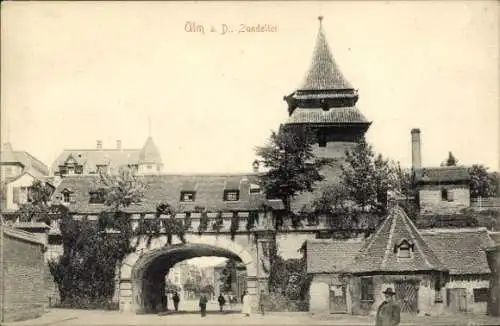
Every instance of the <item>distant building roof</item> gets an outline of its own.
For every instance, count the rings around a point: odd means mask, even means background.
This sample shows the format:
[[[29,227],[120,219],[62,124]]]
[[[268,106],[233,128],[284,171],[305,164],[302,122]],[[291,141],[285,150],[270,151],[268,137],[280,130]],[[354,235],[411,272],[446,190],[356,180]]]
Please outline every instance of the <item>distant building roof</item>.
[[[160,164],[162,163],[162,159],[156,146],[153,141],[152,137],[148,137],[145,144],[141,150],[139,154],[139,163]]]
[[[359,252],[362,246],[363,242],[358,240],[354,241],[328,240],[306,240],[307,262],[307,273],[326,273],[343,272],[350,265],[354,258]]]
[[[34,171],[33,173],[37,174],[39,176],[45,176],[49,174],[49,170],[47,166],[26,151],[14,151],[10,143],[5,143],[0,153],[0,163],[5,164],[12,164],[16,163],[22,165],[26,169],[30,169]]]
[[[115,167],[130,165],[135,165],[143,163],[162,163],[162,161],[158,151],[151,137],[148,137],[143,147],[136,149],[126,149],[118,148],[106,149],[102,148],[88,149],[65,149],[62,152],[54,162],[52,166],[53,171],[58,170],[59,166],[63,165],[69,160],[73,160],[78,164],[94,168],[99,165],[109,165]]]
[[[485,228],[477,228],[473,229],[447,229],[441,230],[437,229],[422,231],[421,234],[431,249],[452,275],[477,274],[487,274],[491,273],[486,257],[485,249],[494,245],[494,241],[489,237],[488,232]]]
[[[282,209],[282,202],[266,200],[265,195],[260,193],[250,194],[249,188],[251,183],[256,183],[257,175],[253,174],[228,174],[224,175],[212,174],[200,174],[198,175],[151,175],[140,177],[146,184],[145,196],[142,203],[129,206],[128,211],[139,213],[151,213],[156,211],[156,206],[162,202],[167,202],[181,212],[193,212],[197,206],[203,207],[210,211],[245,211],[258,209],[265,203],[276,209]],[[61,196],[61,192],[66,188],[72,192],[72,199],[69,207],[72,212],[84,214],[95,214],[103,211],[104,205],[100,204],[89,204],[89,191],[99,188],[97,176],[75,176],[64,177],[56,189],[53,196]],[[194,202],[180,202],[180,195],[184,185],[191,182],[195,184],[195,189],[188,189],[196,191]],[[224,190],[228,190],[226,184],[231,184],[231,191],[236,184],[240,193],[238,201],[223,201]]]
[[[457,182],[466,181],[470,180],[470,176],[469,171],[467,167],[459,166],[444,166],[446,167],[441,167],[423,168],[415,170],[415,181],[422,184],[429,183],[450,183]]]
[[[371,238],[366,241],[360,253],[354,260],[348,271],[355,273],[374,272],[405,272],[428,271],[445,271],[446,269],[424,240],[415,226],[401,207],[397,206],[390,210],[388,217],[377,230]],[[395,249],[405,240],[413,245],[413,256],[411,259],[399,260]]]

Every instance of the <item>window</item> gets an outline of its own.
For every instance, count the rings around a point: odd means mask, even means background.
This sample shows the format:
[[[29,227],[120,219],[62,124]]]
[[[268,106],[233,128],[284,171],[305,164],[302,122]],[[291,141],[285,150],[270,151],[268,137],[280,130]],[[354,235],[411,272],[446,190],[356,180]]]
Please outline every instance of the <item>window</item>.
[[[412,246],[407,240],[403,240],[399,245],[397,249],[398,258],[407,259],[411,258],[411,252],[413,248],[413,244]]]
[[[103,173],[107,171],[107,166],[105,165],[97,165],[97,172],[99,173]]]
[[[489,297],[489,289],[487,288],[475,288],[477,289],[473,289],[474,295],[474,302],[487,302]]]
[[[370,277],[362,277],[361,280],[361,300],[364,301],[373,301],[374,299],[374,294],[373,279]]]
[[[69,203],[70,201],[70,193],[68,192],[64,192],[63,195],[63,202],[65,203]]]
[[[195,198],[195,192],[191,191],[184,191],[182,192],[181,193],[181,197],[180,201],[183,202],[194,202]]]
[[[437,279],[439,280],[436,280],[434,285],[435,295],[435,303],[442,303],[443,301],[442,293],[441,280]]]
[[[75,174],[83,174],[83,168],[80,164],[79,166],[76,166],[75,169]]]
[[[147,167],[148,170],[151,170],[152,169],[152,165],[148,164]]]
[[[446,189],[442,189],[441,192],[441,200],[444,201],[452,201],[454,200],[453,195],[453,191]]]
[[[239,190],[225,190],[224,193],[224,201],[238,201],[239,199]]]
[[[320,131],[319,133],[318,131],[318,143],[319,147],[326,147],[327,141],[326,135],[325,133]]]
[[[250,194],[260,194],[261,190],[259,185],[251,184],[250,187],[250,191],[249,189]]]
[[[105,200],[105,193],[104,189],[97,189],[99,190],[90,191],[89,194],[90,197],[89,202],[91,204],[104,204]]]

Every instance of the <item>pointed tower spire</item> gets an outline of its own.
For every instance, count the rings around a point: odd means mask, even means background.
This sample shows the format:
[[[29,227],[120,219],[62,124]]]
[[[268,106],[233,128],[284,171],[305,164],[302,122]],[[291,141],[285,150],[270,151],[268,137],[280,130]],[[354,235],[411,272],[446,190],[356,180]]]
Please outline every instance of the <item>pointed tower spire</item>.
[[[353,90],[353,88],[343,75],[333,57],[322,26],[323,16],[318,16],[319,28],[316,40],[316,44],[314,49],[312,61],[308,72],[300,90]]]
[[[318,147],[324,147],[315,154],[322,157],[335,158],[341,158],[345,152],[346,142],[354,146],[364,135],[371,124],[357,108],[358,93],[343,75],[331,52],[324,29],[323,16],[318,16],[319,26],[311,62],[301,86],[291,94],[284,97],[288,105],[289,120],[285,123],[285,128],[292,128],[305,126],[310,127],[317,132]]]

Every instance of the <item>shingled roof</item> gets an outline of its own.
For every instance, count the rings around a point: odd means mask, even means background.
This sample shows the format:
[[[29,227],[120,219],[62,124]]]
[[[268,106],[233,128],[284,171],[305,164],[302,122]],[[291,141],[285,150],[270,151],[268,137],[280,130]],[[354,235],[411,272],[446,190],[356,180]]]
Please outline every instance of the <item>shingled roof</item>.
[[[347,80],[343,75],[334,59],[325,35],[322,24],[323,17],[319,17],[320,23],[313,54],[309,69],[301,86],[294,92],[284,98],[288,104],[290,117],[285,124],[301,124],[305,123],[312,124],[361,124],[366,131],[370,124],[360,111],[355,106],[358,99],[358,93]]]
[[[346,241],[336,240],[323,240],[315,239],[315,240],[306,240],[307,262],[307,273],[328,273],[343,272],[351,263],[361,248],[363,243],[358,239]]]
[[[162,159],[156,146],[153,141],[152,137],[148,137],[145,144],[141,150],[139,154],[139,163],[160,164],[162,163]]]
[[[405,272],[428,271],[446,271],[446,267],[443,265],[424,240],[415,226],[400,206],[391,208],[389,215],[371,238],[367,240],[360,253],[354,260],[348,270],[353,273],[378,272]],[[413,251],[412,258],[408,259],[399,259],[395,249],[405,240],[413,246]]]
[[[264,194],[258,193],[250,193],[249,188],[252,183],[257,183],[257,174],[236,174],[230,175],[200,174],[198,175],[151,175],[142,177],[146,186],[145,196],[141,203],[130,206],[127,211],[137,213],[151,213],[156,211],[156,206],[162,202],[167,202],[181,212],[194,211],[196,206],[200,206],[212,211],[246,211],[259,209],[264,202],[276,209],[282,209],[282,203],[274,201],[267,201]],[[103,204],[89,204],[90,197],[89,192],[99,188],[97,176],[69,176],[62,179],[53,196],[62,196],[63,189],[67,189],[72,193],[69,207],[72,212],[82,214],[97,214],[105,208]],[[239,201],[223,201],[224,190],[234,190],[236,187],[240,192]],[[181,191],[196,191],[195,202],[180,202]]]
[[[486,228],[474,228],[470,229],[437,229],[422,231],[421,233],[424,239],[434,253],[449,271],[450,275],[479,274],[489,274],[491,271],[488,265],[486,254],[484,249],[494,245],[494,241],[489,236]]]
[[[468,168],[463,166],[446,166],[444,167],[437,167],[417,169],[415,172],[415,181],[419,183],[446,183],[455,182],[466,181],[470,180],[470,176]]]
[[[320,16],[320,27],[317,36],[311,64],[300,90],[321,90],[344,89],[353,89],[352,85],[345,79],[333,57],[322,26],[321,22],[323,18]]]

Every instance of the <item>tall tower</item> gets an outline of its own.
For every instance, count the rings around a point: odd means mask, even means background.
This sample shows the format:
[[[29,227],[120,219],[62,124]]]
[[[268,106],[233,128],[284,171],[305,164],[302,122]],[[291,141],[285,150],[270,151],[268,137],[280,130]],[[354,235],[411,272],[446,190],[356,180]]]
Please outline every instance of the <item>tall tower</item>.
[[[284,98],[288,105],[289,118],[285,124],[285,128],[308,126],[315,132],[317,137],[314,149],[316,156],[341,160],[345,155],[345,150],[354,146],[359,139],[363,137],[371,124],[356,107],[358,99],[358,93],[346,79],[341,72],[332,55],[322,25],[323,17],[319,16],[319,28],[311,64],[304,81],[300,88]]]

